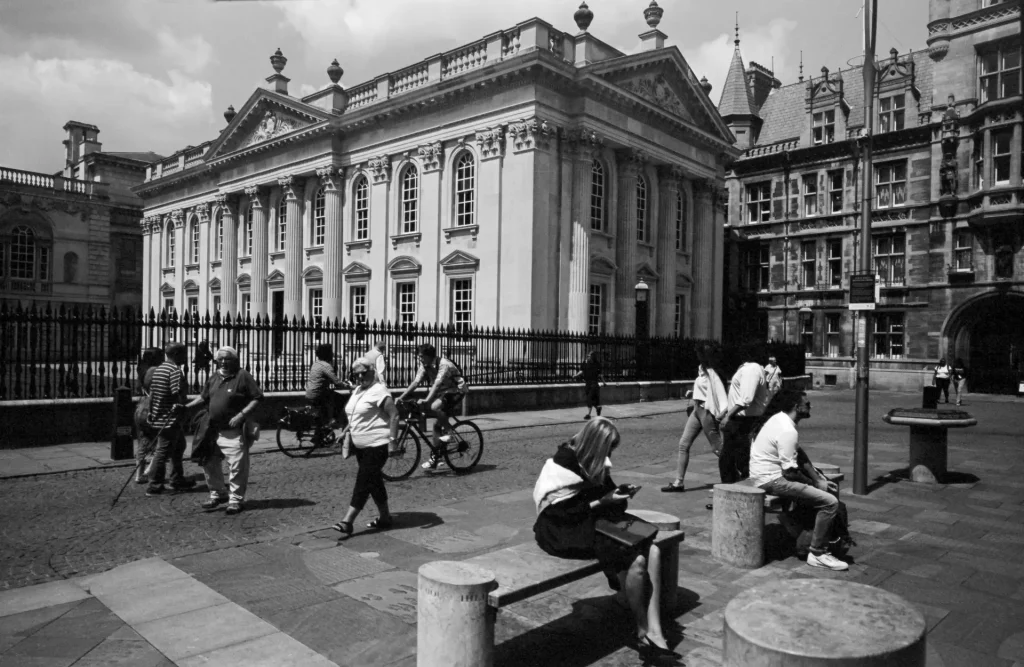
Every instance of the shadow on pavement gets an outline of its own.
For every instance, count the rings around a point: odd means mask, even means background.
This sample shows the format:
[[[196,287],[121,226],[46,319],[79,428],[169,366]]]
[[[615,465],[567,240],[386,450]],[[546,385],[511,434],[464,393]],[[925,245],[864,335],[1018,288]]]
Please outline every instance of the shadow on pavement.
[[[913,483],[910,477],[910,469],[905,467],[893,470],[876,478],[867,488],[868,495],[869,494],[888,484],[909,483]],[[942,485],[955,484],[972,484],[981,481],[979,477],[971,473],[952,471],[947,471],[937,482]]]
[[[443,519],[435,513],[431,512],[402,512],[392,511],[393,528],[414,528],[427,529],[439,526],[445,523]]]
[[[317,504],[307,499],[287,498],[283,499],[246,500],[244,508],[248,511],[253,511],[265,509],[281,509],[310,506]]]

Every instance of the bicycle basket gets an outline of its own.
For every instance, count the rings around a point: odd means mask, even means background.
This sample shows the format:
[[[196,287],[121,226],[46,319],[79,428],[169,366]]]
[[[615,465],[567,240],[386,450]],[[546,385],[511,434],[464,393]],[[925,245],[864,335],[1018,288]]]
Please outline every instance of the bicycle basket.
[[[286,427],[293,430],[309,430],[313,428],[316,422],[317,413],[311,406],[304,406],[297,408],[286,408],[281,419],[281,424]]]

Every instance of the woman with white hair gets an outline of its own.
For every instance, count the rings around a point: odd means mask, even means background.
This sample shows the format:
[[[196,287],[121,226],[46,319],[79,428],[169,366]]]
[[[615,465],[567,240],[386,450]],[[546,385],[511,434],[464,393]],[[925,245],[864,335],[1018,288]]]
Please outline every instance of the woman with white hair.
[[[350,379],[356,385],[346,406],[349,422],[348,435],[351,439],[358,466],[357,476],[349,507],[342,520],[333,525],[333,529],[347,536],[353,534],[353,522],[371,496],[378,509],[378,518],[368,523],[367,528],[382,530],[392,527],[392,520],[382,470],[389,456],[389,451],[397,448],[399,413],[390,392],[378,381],[375,366],[364,356],[352,363]]]
[[[597,519],[621,517],[632,493],[616,486],[610,475],[610,455],[620,443],[620,434],[608,418],[598,417],[586,423],[583,429],[559,447],[554,457],[547,460],[536,483],[533,494],[538,516],[534,526],[536,541],[545,552],[558,557],[580,559],[596,559],[600,562],[612,589],[624,591],[637,625],[637,648],[643,658],[680,657],[668,647],[662,630],[659,607],[661,553],[657,546],[649,542],[633,547],[622,546],[596,530]]]

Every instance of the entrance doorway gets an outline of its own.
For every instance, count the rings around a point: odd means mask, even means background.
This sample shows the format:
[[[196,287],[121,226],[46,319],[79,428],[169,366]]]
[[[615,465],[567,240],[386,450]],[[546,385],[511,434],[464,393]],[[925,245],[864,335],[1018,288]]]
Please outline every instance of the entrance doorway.
[[[1011,394],[1016,392],[1019,379],[1024,377],[1024,296],[1013,294],[992,294],[965,307],[950,320],[950,342],[948,360],[952,364],[957,357],[964,359],[968,369],[968,391],[980,393]]]
[[[273,291],[271,294],[271,312],[272,334],[272,350],[275,357],[280,355],[283,350],[283,344],[284,334],[283,330],[284,310],[284,295],[283,291]]]

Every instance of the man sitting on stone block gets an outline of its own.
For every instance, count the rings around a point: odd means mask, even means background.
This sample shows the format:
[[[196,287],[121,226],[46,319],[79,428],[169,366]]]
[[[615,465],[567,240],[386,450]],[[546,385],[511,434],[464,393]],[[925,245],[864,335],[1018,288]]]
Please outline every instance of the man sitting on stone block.
[[[807,560],[808,565],[840,571],[849,569],[847,564],[829,553],[828,547],[833,531],[833,523],[839,510],[838,485],[827,479],[811,466],[801,467],[798,461],[798,422],[810,416],[810,403],[805,393],[791,390],[782,390],[771,402],[765,412],[760,429],[754,428],[755,435],[750,452],[750,475],[756,485],[768,494],[791,499],[816,511],[815,523]]]

